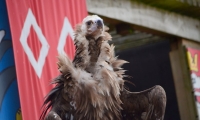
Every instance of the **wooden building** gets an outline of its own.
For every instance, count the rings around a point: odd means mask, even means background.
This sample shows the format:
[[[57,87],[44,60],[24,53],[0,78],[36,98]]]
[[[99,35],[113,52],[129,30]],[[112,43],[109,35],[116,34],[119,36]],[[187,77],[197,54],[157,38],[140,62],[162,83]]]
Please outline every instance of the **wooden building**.
[[[141,91],[159,83],[166,91],[167,97],[167,104],[165,118],[167,120],[195,120],[200,119],[200,109],[198,106],[198,95],[194,90],[200,90],[200,86],[196,88],[191,77],[192,69],[191,64],[199,74],[200,54],[196,56],[188,54],[188,49],[200,50],[200,0],[157,0],[151,1],[153,0],[87,0],[87,7],[89,14],[96,14],[102,17],[107,26],[111,29],[109,31],[114,39],[110,42],[116,45],[116,53],[121,58],[125,59],[131,63],[124,66],[128,70],[127,74],[133,77],[130,79],[136,86],[129,86],[131,91]],[[200,78],[197,74],[197,78]]]

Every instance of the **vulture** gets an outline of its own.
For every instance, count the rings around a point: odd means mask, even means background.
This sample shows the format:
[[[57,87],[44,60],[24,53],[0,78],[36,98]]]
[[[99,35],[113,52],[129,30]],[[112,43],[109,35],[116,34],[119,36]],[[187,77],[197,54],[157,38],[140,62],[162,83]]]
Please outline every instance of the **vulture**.
[[[115,56],[114,49],[114,45],[109,45],[108,41],[112,39],[110,34],[107,32],[109,28],[105,26],[102,19],[96,15],[90,15],[83,19],[82,23],[77,25],[74,32],[74,44],[76,49],[75,54],[73,61],[70,60],[67,55],[61,54],[57,57],[58,61],[57,63],[60,74],[51,83],[57,85],[46,95],[43,106],[42,113],[40,117],[41,120],[163,120],[165,111],[166,103],[166,95],[164,90],[161,86],[157,85],[149,89],[139,92],[131,92],[127,90],[124,86],[125,71],[121,66],[128,62]]]

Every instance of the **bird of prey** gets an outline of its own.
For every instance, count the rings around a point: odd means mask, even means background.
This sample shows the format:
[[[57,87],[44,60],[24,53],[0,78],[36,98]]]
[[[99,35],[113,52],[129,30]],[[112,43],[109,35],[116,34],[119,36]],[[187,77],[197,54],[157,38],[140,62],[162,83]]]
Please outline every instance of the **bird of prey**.
[[[128,62],[127,61],[119,59],[115,56],[114,49],[114,45],[109,45],[108,41],[112,39],[109,33],[107,32],[108,28],[104,25],[103,21],[99,16],[95,15],[91,15],[83,19],[82,23],[77,25],[75,29],[75,33],[74,44],[76,48],[75,56],[73,62],[66,56],[68,55],[60,54],[58,57],[58,63],[57,61],[58,68],[61,74],[54,79],[52,83],[57,85],[48,93],[45,99],[43,107],[43,111],[41,115],[40,119],[51,120],[119,120],[123,119],[130,120],[162,120],[165,112],[166,98],[165,92],[162,87],[158,86],[154,86],[154,87],[144,91],[136,93],[130,92],[124,88],[124,83],[125,71],[120,67],[124,64]]]

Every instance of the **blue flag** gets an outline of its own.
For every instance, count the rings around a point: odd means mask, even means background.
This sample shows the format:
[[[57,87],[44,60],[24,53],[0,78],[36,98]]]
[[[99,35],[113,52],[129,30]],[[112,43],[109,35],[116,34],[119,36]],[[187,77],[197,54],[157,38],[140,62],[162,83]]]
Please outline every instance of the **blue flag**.
[[[6,6],[6,1],[4,0],[0,0],[0,120],[19,120],[23,119],[21,117],[20,106],[18,90],[17,85],[16,73],[15,68],[13,51],[12,44],[12,40],[10,30],[9,23]]]

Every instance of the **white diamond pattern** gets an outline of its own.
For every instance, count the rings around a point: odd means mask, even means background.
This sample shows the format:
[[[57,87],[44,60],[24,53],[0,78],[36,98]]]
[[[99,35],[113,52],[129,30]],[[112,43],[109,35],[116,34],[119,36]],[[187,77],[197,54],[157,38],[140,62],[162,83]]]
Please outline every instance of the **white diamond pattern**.
[[[74,34],[73,29],[67,17],[65,17],[63,26],[61,31],[61,35],[60,36],[58,45],[57,50],[59,54],[66,54],[64,50],[64,48],[66,44],[66,38],[68,34],[69,34],[73,41],[74,39]]]
[[[29,60],[36,73],[39,78],[41,77],[43,67],[44,67],[45,60],[47,56],[49,50],[49,46],[50,47],[39,26],[38,25],[34,15],[33,14],[30,8],[28,11],[28,13],[25,20],[24,25],[22,29],[21,35],[20,37],[20,41],[27,56],[28,56],[28,60]],[[35,59],[32,51],[28,45],[27,41],[28,39],[29,33],[30,35],[30,29],[32,25],[34,30],[35,31],[38,38],[42,45],[40,51],[38,61]]]

